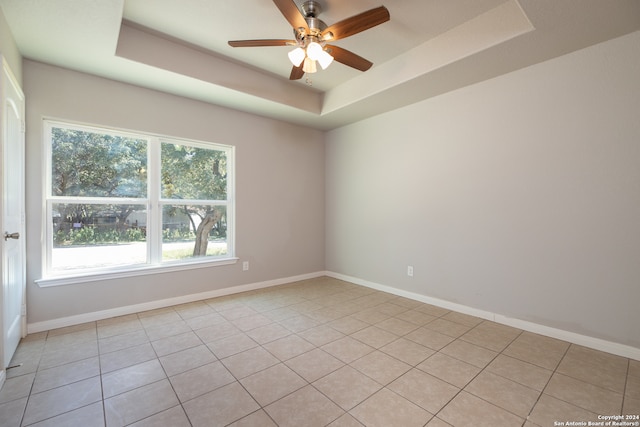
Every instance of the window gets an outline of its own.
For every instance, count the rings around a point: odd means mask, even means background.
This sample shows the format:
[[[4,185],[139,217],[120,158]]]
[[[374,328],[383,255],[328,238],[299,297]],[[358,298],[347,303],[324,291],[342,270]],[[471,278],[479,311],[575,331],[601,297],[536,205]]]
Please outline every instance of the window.
[[[233,258],[233,147],[102,129],[45,121],[45,138],[47,151],[46,234],[46,277],[143,269],[155,266],[181,265],[226,260]]]

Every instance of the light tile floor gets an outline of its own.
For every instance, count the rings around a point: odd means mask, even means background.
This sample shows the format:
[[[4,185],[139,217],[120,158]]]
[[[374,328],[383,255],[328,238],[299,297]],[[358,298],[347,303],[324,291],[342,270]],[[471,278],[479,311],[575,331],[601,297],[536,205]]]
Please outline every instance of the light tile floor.
[[[22,341],[16,353],[5,384],[0,393],[0,426],[235,426],[384,426],[492,426],[555,426],[568,421],[598,421],[598,415],[640,415],[640,362],[571,344],[334,279],[324,277],[271,288],[119,317],[31,335]]]

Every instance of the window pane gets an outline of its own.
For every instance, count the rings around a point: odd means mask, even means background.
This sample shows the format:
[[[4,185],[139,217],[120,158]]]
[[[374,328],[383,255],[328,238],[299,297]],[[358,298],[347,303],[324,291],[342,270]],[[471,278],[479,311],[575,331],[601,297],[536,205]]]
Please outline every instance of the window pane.
[[[162,191],[162,197],[169,199],[214,200],[227,200],[227,157],[225,151],[192,147],[188,146],[169,143],[162,143],[161,157]]]
[[[119,136],[53,127],[52,132],[52,196],[116,197],[124,197],[145,198],[147,193],[147,141]]]
[[[53,204],[52,209],[53,237],[52,266],[53,270],[63,270],[105,267],[120,265],[142,264],[147,262],[146,226],[147,217],[145,205],[71,204]]]
[[[226,207],[219,206],[172,205],[168,205],[163,207],[163,226],[162,261],[168,261],[207,256],[219,256],[227,254],[227,226]]]
[[[47,166],[49,184],[45,200],[47,208],[46,274],[62,277],[67,274],[125,271],[144,266],[160,266],[165,262],[173,267],[182,261],[187,264],[195,259],[216,261],[233,255],[233,236],[226,236],[233,231],[233,186],[234,148],[217,144],[166,138],[138,133],[45,121],[45,144],[50,153]]]

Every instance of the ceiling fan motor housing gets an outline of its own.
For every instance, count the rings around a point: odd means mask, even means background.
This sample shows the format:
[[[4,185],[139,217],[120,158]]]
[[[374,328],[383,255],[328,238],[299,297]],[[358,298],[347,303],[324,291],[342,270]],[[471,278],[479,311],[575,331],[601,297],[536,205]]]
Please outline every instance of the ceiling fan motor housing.
[[[302,47],[306,47],[307,44],[313,41],[318,42],[322,42],[321,38],[321,34],[327,27],[326,23],[319,19],[318,15],[322,12],[322,8],[319,2],[312,0],[306,0],[301,6],[301,10],[309,29],[309,33],[308,35],[304,29],[298,28],[299,29],[294,28],[294,33],[296,39]]]
[[[317,17],[322,11],[321,5],[317,1],[311,0],[307,0],[301,5],[301,9],[305,17]]]

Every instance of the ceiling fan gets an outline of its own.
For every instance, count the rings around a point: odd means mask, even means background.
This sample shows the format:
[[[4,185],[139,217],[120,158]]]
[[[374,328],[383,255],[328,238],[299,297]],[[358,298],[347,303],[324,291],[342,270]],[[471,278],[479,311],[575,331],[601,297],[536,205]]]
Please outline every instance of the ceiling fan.
[[[279,39],[240,40],[228,42],[230,46],[237,47],[296,46],[288,55],[293,65],[289,80],[298,80],[306,73],[315,73],[317,69],[316,62],[325,70],[334,59],[341,63],[361,71],[367,71],[373,63],[345,49],[326,43],[348,37],[388,21],[390,17],[388,10],[383,6],[377,7],[328,26],[317,17],[322,11],[320,4],[313,0],[306,0],[299,10],[293,0],[273,0],[276,6],[292,26],[295,40]]]

